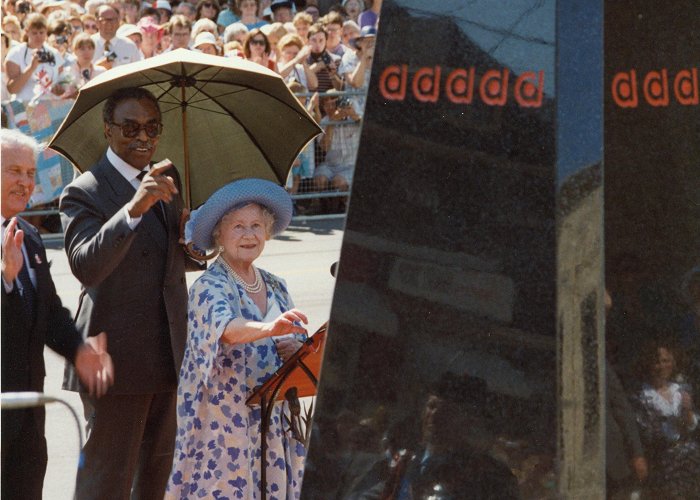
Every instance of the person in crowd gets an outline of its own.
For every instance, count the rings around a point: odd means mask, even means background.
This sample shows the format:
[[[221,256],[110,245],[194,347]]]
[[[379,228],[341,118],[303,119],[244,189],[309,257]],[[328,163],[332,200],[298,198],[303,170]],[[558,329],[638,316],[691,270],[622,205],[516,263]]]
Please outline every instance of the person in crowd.
[[[159,24],[165,24],[169,21],[172,14],[172,8],[170,2],[167,0],[157,0],[155,3],[155,7],[160,17]]]
[[[236,5],[235,0],[226,0],[225,8],[221,10],[218,16],[216,21],[221,30],[226,28],[233,23],[239,21],[240,19],[236,12]]]
[[[347,49],[347,47],[342,44],[342,30],[344,22],[345,21],[341,15],[336,12],[331,12],[322,18],[322,22],[327,35],[326,48],[327,51],[342,58]]]
[[[224,30],[223,39],[224,44],[227,44],[233,41],[237,41],[241,45],[241,49],[249,32],[248,28],[241,22],[235,22],[230,25]]]
[[[291,195],[298,194],[303,179],[313,179],[315,168],[315,141],[311,141],[301,152],[295,160],[290,171],[287,187]],[[309,113],[317,122],[321,122],[321,113],[319,105],[319,98],[318,93],[313,93],[312,97],[307,97],[308,89],[297,80],[293,80],[288,83],[289,88],[296,96]],[[295,209],[298,213],[303,210],[300,204],[295,203]]]
[[[249,32],[244,44],[244,55],[246,59],[262,65],[270,69],[275,69],[275,63],[270,58],[271,46],[266,35],[261,30],[256,28]]]
[[[81,16],[81,21],[83,25],[83,31],[91,35],[96,35],[99,31],[99,25],[96,16],[86,13]]]
[[[223,55],[226,57],[237,57],[243,59],[244,57],[243,49],[243,45],[236,40],[234,40],[224,44],[223,49]]]
[[[272,12],[272,21],[281,23],[292,22],[293,20],[293,2],[286,0],[273,0],[270,5],[270,8]]]
[[[102,6],[108,3],[106,0],[85,0],[84,7],[85,13],[95,16],[97,18],[98,9]]]
[[[151,16],[147,16],[141,18],[137,24],[137,26],[142,36],[141,51],[143,58],[149,58],[158,54],[158,49],[159,43],[163,35],[164,30]]]
[[[365,10],[364,0],[342,0],[342,6],[347,14],[347,19],[357,23],[360,13]]]
[[[208,32],[201,32],[196,38],[192,46],[193,49],[206,54],[213,55],[221,55],[219,49],[216,37],[212,34]]]
[[[263,26],[268,23],[258,17],[260,5],[258,0],[239,0],[238,5],[240,13],[240,21],[246,26],[249,31]]]
[[[65,97],[74,97],[79,89],[94,77],[106,71],[103,67],[93,64],[93,60],[95,48],[94,40],[86,33],[80,33],[73,38],[72,50],[76,59],[67,67],[70,85],[66,92]]]
[[[70,16],[67,20],[70,24],[73,31],[74,36],[84,31],[83,25],[79,15]],[[72,45],[72,40],[71,42],[71,47]]]
[[[362,32],[358,24],[355,21],[349,20],[344,22],[343,26],[342,35],[342,43],[347,47],[351,48],[351,49],[355,47],[353,40]]]
[[[2,47],[0,50],[0,67],[4,67],[5,59],[10,47],[11,39],[5,33],[0,31],[0,37],[2,41]],[[6,71],[2,71],[1,77],[0,90],[0,102],[4,103],[11,100],[11,95],[7,87],[7,75]],[[4,111],[3,114],[3,126],[5,126],[4,121]]]
[[[220,8],[217,0],[199,0],[196,5],[196,12],[195,17],[196,21],[203,19],[208,19],[212,21],[216,24],[217,19],[220,11]]]
[[[170,46],[166,48],[165,52],[178,49],[179,48],[189,48],[191,38],[192,24],[188,18],[177,13],[176,15],[172,16],[167,26],[166,30],[170,36]]]
[[[65,19],[56,19],[56,20],[49,22],[47,31],[48,35],[48,43],[59,52],[63,61],[64,68],[60,71],[63,73],[66,67],[76,60],[70,49],[72,44],[73,32],[72,25]]]
[[[330,53],[326,49],[326,42],[327,36],[324,28],[319,24],[314,24],[309,31],[309,41],[310,53],[307,61],[312,71],[316,74],[318,81],[318,86],[316,89],[310,88],[310,90],[317,90],[321,93],[331,89],[341,90],[343,87],[343,81],[337,70],[342,58]]]
[[[70,312],[62,306],[50,273],[50,264],[38,230],[18,215],[25,210],[35,187],[36,161],[40,146],[36,140],[14,129],[3,128],[0,132],[0,143],[2,158],[1,173],[2,257],[2,364],[1,388],[3,393],[28,391],[43,392],[45,372],[43,350],[45,344],[73,364],[80,380],[92,397],[100,398],[108,391],[114,376],[111,359],[106,350],[107,342],[106,334],[102,332],[83,341],[72,320]],[[44,435],[45,413],[43,406],[32,408],[8,410],[3,409],[1,419],[2,444],[1,485],[3,497],[9,499],[40,500],[48,458],[46,441]]]
[[[121,65],[142,60],[142,54],[136,46],[131,40],[117,35],[117,31],[119,27],[119,14],[115,7],[108,5],[102,5],[97,12],[97,16],[99,33],[92,35],[96,48],[93,62],[108,69]]]
[[[317,5],[311,4],[310,4],[303,10],[312,17],[313,23],[317,23],[319,21],[320,17],[320,11]]]
[[[21,0],[16,3],[15,12],[13,13],[17,18],[22,26],[26,29],[26,19],[28,15],[35,12],[33,3],[29,0]]]
[[[143,35],[139,27],[133,24],[122,24],[117,31],[117,36],[125,37],[133,42],[141,53],[142,58],[143,57],[143,53],[141,49],[143,41]]]
[[[59,203],[66,251],[71,270],[85,291],[75,324],[87,337],[102,329],[108,329],[115,370],[115,383],[107,395],[98,400],[80,392],[89,431],[83,450],[84,463],[77,476],[76,497],[81,499],[128,498],[162,498],[172,462],[176,427],[175,410],[178,369],[181,365],[186,335],[187,290],[185,272],[188,260],[179,241],[184,202],[179,195],[177,171],[168,160],[151,165],[162,132],[161,113],[155,96],[144,89],[124,87],[115,91],[106,99],[103,111],[104,133],[108,147],[106,153],[94,166],[83,166],[84,173],[65,188]],[[67,370],[64,388],[77,390],[71,370]]]
[[[125,24],[131,24],[135,25],[139,19],[141,1],[137,0],[122,0],[119,8],[121,15],[121,22]]]
[[[12,47],[13,45],[21,43],[22,33],[22,29],[19,21],[16,16],[12,15],[7,15],[2,18],[2,29],[4,33],[8,36],[13,43],[11,43]]]
[[[367,26],[373,26],[374,28],[378,28],[380,12],[381,12],[382,0],[367,0],[366,5],[367,8],[359,15],[357,21],[361,28]]]
[[[317,166],[314,176],[314,185],[318,191],[325,191],[331,189],[343,192],[348,191],[353,179],[360,130],[357,125],[361,120],[359,112],[355,107],[352,101],[346,97],[340,98],[338,91],[332,90],[321,95],[321,109],[328,121],[324,134],[320,140],[320,146],[325,158],[324,162]],[[344,211],[344,199],[338,198],[332,198],[328,203],[327,209],[333,211]]]
[[[201,32],[207,32],[211,33],[216,36],[218,35],[218,29],[215,23],[209,19],[205,18],[204,19],[200,19],[194,23],[192,27],[191,37],[192,43]]]
[[[175,9],[175,14],[183,15],[189,19],[192,24],[196,21],[196,6],[189,2],[180,2]]]
[[[696,498],[700,488],[700,445],[697,434],[698,422],[698,415],[695,411],[692,398],[692,390],[688,385],[675,382],[674,377],[677,373],[677,355],[674,344],[662,339],[650,343],[643,351],[640,367],[644,370],[643,376],[645,381],[640,391],[636,393],[633,402],[636,409],[636,416],[649,466],[649,477],[647,485],[650,490],[650,498],[659,499],[687,499]]]
[[[262,179],[244,179],[229,184],[215,192],[203,206],[193,212],[185,232],[200,249],[220,249],[219,257],[190,288],[188,338],[178,389],[178,427],[175,457],[165,498],[215,498],[219,492],[233,498],[259,498],[261,491],[259,480],[261,466],[266,467],[266,493],[268,498],[299,498],[305,453],[303,444],[295,440],[284,424],[285,409],[280,403],[274,406],[267,435],[267,456],[261,457],[261,409],[248,407],[245,402],[255,388],[275,373],[300,346],[306,334],[307,317],[295,307],[284,280],[257,267],[255,263],[264,250],[265,242],[285,229],[291,220],[292,204],[289,194],[279,185]]]
[[[352,43],[354,50],[347,50],[343,57],[338,71],[346,84],[346,89],[364,90],[364,95],[360,95],[352,97],[357,109],[364,110],[366,102],[366,95],[369,85],[372,62],[374,57],[376,34],[376,29],[370,26],[366,26],[361,30],[360,34],[353,39]]]
[[[308,58],[310,51],[309,46],[304,44],[303,40],[298,35],[292,34],[287,34],[278,42],[278,53],[280,54],[277,64],[277,72],[284,78],[287,83],[294,81],[298,82],[307,89],[316,89],[318,86],[318,81],[316,75],[311,69],[308,63]]]
[[[282,37],[286,35],[287,31],[283,23],[275,22],[266,25],[260,28],[261,32],[266,35],[271,48],[270,59],[276,63],[279,56],[277,43],[278,44]]]
[[[292,22],[298,36],[302,39],[305,44],[308,42],[308,32],[313,23],[313,19],[308,13],[304,12],[298,12],[295,16]]]
[[[64,90],[59,83],[63,66],[63,60],[58,51],[46,43],[48,26],[46,19],[42,14],[34,13],[27,16],[25,26],[27,41],[13,47],[8,51],[5,62],[5,69],[8,80],[7,86],[10,93],[15,94],[17,99],[26,103],[31,101],[51,98],[63,94]]]

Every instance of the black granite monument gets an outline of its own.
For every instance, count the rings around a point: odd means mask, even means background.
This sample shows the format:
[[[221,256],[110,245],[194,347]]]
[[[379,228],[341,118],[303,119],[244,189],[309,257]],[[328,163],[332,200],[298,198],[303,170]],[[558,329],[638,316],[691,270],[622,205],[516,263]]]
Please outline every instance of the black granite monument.
[[[630,7],[636,2],[612,2],[604,17],[603,2],[572,0],[519,2],[387,0],[384,4],[333,306],[302,498],[495,498],[605,498],[605,260],[612,282],[622,271],[611,264],[635,254],[635,271],[650,272],[659,288],[678,290],[677,279],[699,262],[698,185],[697,28],[686,52],[658,61],[630,56],[638,52],[673,51],[679,35],[666,16],[637,21],[660,7],[651,1],[640,11]],[[692,3],[680,1],[693,11],[679,28],[689,34],[700,17]],[[656,72],[670,102],[665,109],[644,101],[645,96],[660,103],[665,98],[648,72]],[[664,152],[655,149],[654,121],[670,139]],[[655,22],[667,27],[654,33],[666,41],[656,46],[643,30]],[[606,132],[605,161],[615,165],[602,174],[604,109]],[[603,27],[608,58],[604,72]],[[617,290],[612,288],[614,317]]]

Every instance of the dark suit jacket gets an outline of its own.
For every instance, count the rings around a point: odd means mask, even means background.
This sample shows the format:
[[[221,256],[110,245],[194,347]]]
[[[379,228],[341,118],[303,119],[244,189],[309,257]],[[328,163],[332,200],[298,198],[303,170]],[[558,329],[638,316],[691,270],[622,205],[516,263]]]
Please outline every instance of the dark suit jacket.
[[[156,205],[145,215],[133,232],[127,224],[124,206],[134,195],[136,189],[103,157],[99,162],[65,188],[60,201],[60,209],[65,235],[65,246],[72,272],[84,286],[75,325],[86,336],[93,336],[105,330],[108,335],[108,348],[114,362],[115,382],[110,394],[150,393],[175,390],[177,386],[177,374],[183,357],[187,325],[187,288],[185,278],[186,257],[179,242],[179,225],[183,204],[179,197],[166,205],[167,230],[155,215]],[[75,378],[68,376],[67,388],[76,389]]]
[[[2,375],[1,384],[2,392],[25,391],[43,391],[45,372],[43,353],[44,344],[48,346],[72,363],[77,349],[82,343],[81,337],[74,325],[68,310],[63,307],[50,274],[50,269],[43,244],[36,228],[19,217],[19,228],[25,232],[24,243],[28,259],[36,274],[36,307],[33,319],[24,310],[23,300],[16,283],[11,293],[7,294],[2,286],[2,300],[1,371]],[[21,411],[3,411],[2,420],[19,418]],[[43,409],[34,412],[43,420]],[[3,421],[3,430],[8,429]],[[12,438],[4,435],[3,440]]]

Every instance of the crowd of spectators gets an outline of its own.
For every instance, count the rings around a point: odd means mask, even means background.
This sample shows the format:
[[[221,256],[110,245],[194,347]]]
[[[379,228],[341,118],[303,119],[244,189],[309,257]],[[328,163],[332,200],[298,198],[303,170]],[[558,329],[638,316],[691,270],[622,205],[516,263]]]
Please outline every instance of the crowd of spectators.
[[[331,5],[315,0],[201,0],[195,3],[185,0],[155,0],[151,2],[135,0],[2,0],[2,102],[17,100],[30,107],[42,100],[74,99],[80,88],[97,75],[116,67],[182,48],[222,57],[248,59],[279,73],[326,131],[306,148],[295,162],[286,187],[294,194],[322,191],[336,191],[327,198],[297,196],[297,213],[313,213],[345,210],[345,197],[351,184],[374,47],[381,0],[347,0]]]

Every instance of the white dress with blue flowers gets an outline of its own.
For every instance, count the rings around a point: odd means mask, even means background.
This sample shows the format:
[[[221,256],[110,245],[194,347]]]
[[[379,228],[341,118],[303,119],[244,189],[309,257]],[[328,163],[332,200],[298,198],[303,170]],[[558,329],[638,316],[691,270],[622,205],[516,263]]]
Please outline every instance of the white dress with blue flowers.
[[[260,429],[260,407],[247,407],[246,401],[254,389],[270,377],[282,365],[273,338],[265,338],[254,342],[231,345],[219,341],[228,323],[238,317],[256,321],[264,320],[260,310],[217,259],[189,290],[188,341],[179,378],[177,413],[178,426],[173,466],[166,493],[166,498],[260,499],[260,468],[261,464]],[[283,422],[283,407],[278,403],[272,414],[268,435],[266,479],[268,499],[291,500],[300,496],[305,450],[302,444],[291,437]],[[281,312],[291,309],[293,304],[283,280],[261,270],[267,289],[268,312],[275,303]]]

